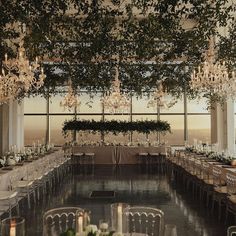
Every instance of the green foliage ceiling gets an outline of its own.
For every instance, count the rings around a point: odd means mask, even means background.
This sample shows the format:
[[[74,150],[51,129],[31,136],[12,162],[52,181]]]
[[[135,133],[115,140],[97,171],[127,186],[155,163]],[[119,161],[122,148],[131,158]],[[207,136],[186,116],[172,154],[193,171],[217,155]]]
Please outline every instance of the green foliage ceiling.
[[[28,34],[25,39],[25,46],[28,58],[32,59],[38,54],[44,63],[47,76],[45,84],[40,93],[50,92],[55,93],[55,86],[65,84],[68,78],[72,78],[73,86],[93,90],[106,90],[114,78],[114,66],[116,62],[114,55],[119,55],[120,77],[124,89],[131,90],[138,95],[143,91],[148,91],[154,87],[157,80],[165,80],[165,87],[174,94],[178,94],[182,91],[184,84],[188,87],[191,69],[203,60],[202,53],[207,49],[209,36],[216,35],[220,38],[217,46],[219,50],[219,57],[232,61],[228,66],[235,68],[236,51],[235,46],[236,33],[235,12],[235,7],[230,0],[141,0],[58,0],[54,1],[48,0],[27,0],[21,1],[3,0],[0,4],[0,35],[1,45],[0,56],[3,60],[5,52],[14,57],[15,53],[8,41],[13,42],[18,35],[14,29],[6,26],[15,22],[21,22],[26,24]],[[228,21],[230,26],[229,35],[224,37],[218,34],[217,27],[226,26]],[[194,24],[192,28],[187,28],[182,24],[190,21]],[[55,63],[47,63],[46,57]]]

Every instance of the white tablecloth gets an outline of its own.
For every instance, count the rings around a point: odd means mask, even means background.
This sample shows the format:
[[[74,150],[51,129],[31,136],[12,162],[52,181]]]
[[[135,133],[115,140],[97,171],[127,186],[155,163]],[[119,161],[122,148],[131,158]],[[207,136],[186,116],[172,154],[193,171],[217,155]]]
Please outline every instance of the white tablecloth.
[[[92,146],[86,145],[88,146],[74,146],[72,151],[74,154],[79,153],[95,153],[95,164],[136,164],[137,162],[137,157],[138,153],[142,152],[153,153],[165,153],[166,151],[166,146],[156,147],[149,146],[151,147],[136,146],[138,147],[130,146]]]
[[[58,156],[63,155],[63,151],[61,150],[54,152],[43,157],[37,160],[35,160],[32,162],[25,162],[23,166],[15,166],[14,165],[13,170],[4,170],[0,169],[0,190],[9,190],[8,188],[10,184],[10,179],[11,175],[17,176],[17,177],[19,180],[24,177],[27,172],[27,168],[31,165],[35,166],[36,168],[39,164],[39,160],[42,160],[47,161],[48,159],[53,160],[57,158]]]

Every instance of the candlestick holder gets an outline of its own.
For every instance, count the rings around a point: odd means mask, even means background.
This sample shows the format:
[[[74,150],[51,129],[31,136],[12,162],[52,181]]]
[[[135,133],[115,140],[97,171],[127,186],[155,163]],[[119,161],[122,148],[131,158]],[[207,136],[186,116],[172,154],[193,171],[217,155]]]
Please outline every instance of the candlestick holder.
[[[2,219],[1,228],[1,235],[4,236],[25,236],[25,219],[23,217],[19,217],[17,216],[15,217],[7,218],[3,220]]]

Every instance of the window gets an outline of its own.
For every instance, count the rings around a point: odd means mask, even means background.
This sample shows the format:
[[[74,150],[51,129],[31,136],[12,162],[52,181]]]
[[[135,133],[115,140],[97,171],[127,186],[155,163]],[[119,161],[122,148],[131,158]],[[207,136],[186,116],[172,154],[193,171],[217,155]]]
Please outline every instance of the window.
[[[31,145],[34,141],[41,140],[45,140],[46,136],[46,128],[47,120],[49,118],[50,140],[57,145],[61,145],[66,141],[71,140],[73,136],[71,134],[65,138],[62,132],[62,127],[65,120],[73,119],[75,117],[74,110],[65,109],[59,105],[62,100],[63,100],[64,94],[60,94],[52,97],[49,100],[49,113],[47,117],[47,101],[45,98],[38,96],[29,98],[25,98],[24,109],[25,107],[25,145]],[[132,97],[132,115],[129,110],[124,114],[110,114],[105,111],[105,114],[103,114],[102,104],[101,100],[102,96],[102,92],[98,92],[91,95],[86,93],[86,91],[81,91],[79,97],[81,104],[77,112],[77,119],[84,120],[93,120],[98,121],[103,119],[108,120],[130,121],[132,116],[132,121],[143,120],[158,120],[157,108],[148,108],[147,105],[149,98],[148,96],[137,97],[135,96]],[[184,134],[186,127],[184,127],[184,106],[183,97],[179,97],[178,102],[168,109],[160,108],[160,120],[166,121],[170,123],[172,132],[164,135],[160,135],[155,132],[148,135],[134,132],[132,134],[132,139],[135,143],[136,141],[145,142],[148,138],[150,142],[157,142],[159,135],[160,137],[160,142],[168,142],[169,145],[184,145]],[[208,103],[206,98],[202,97],[203,98],[192,100],[188,100],[187,109],[188,112],[187,117],[189,143],[192,143],[194,138],[204,141],[210,142],[210,112],[206,109]],[[86,142],[86,140],[93,142],[101,141],[102,135],[103,134],[86,131],[87,132],[77,132],[77,142]],[[110,142],[114,141],[118,143],[128,143],[131,139],[131,134],[124,135],[122,134],[117,135],[109,134],[105,134],[103,137],[105,142]],[[173,100],[171,96],[167,96],[167,102]]]

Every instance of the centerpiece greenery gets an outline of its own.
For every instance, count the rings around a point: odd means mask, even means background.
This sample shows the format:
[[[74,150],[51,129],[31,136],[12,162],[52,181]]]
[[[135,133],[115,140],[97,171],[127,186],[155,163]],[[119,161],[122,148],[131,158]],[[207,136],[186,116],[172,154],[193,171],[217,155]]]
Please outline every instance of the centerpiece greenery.
[[[189,146],[188,148],[187,146],[185,150],[188,152],[195,153],[201,155],[203,155],[207,158],[205,159],[209,159],[217,161],[227,165],[231,165],[231,162],[236,159],[234,156],[226,154],[223,151],[222,153],[216,152],[209,150],[200,149],[202,150],[195,149],[193,146]]]
[[[171,132],[170,126],[168,122],[164,121],[135,121],[131,122],[123,121],[118,121],[114,120],[110,121],[97,121],[91,120],[93,121],[81,120],[69,120],[71,121],[66,121],[64,122],[63,131],[65,135],[69,131],[84,131],[99,132],[103,132],[107,133],[110,132],[114,134],[122,133],[124,134],[131,131],[135,131],[139,133],[145,133],[147,134],[151,132],[160,132],[164,133],[167,132]]]

